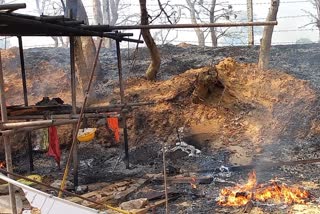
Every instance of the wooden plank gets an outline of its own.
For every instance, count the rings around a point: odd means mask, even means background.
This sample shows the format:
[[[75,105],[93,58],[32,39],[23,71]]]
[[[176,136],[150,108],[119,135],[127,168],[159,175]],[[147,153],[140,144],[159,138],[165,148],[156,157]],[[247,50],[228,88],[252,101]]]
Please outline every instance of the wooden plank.
[[[212,183],[213,179],[213,177],[211,176],[193,177],[189,177],[176,176],[172,177],[168,177],[167,179],[167,182],[170,183],[175,184],[173,183],[180,184],[186,184],[190,183],[197,184],[208,184]],[[163,182],[163,178],[157,178],[153,181],[159,182]]]
[[[97,185],[100,186],[98,190],[86,193],[86,194],[81,195],[82,197],[94,199],[92,198],[96,197],[96,202],[102,203],[115,204],[121,202],[125,200],[127,196],[136,191],[144,184],[149,180],[147,179],[139,179],[137,180],[126,180],[107,185],[108,186],[106,186],[102,188],[101,186],[105,183],[99,184]],[[72,197],[67,200],[77,203],[93,208],[100,208],[100,206],[95,204],[91,203],[84,202],[84,200],[77,197]]]
[[[145,179],[141,179],[143,178],[139,179],[138,179],[136,183],[135,183],[128,189],[123,192],[119,193],[120,194],[115,195],[114,200],[119,201],[124,199],[130,194],[136,191],[137,190],[144,184],[149,180]]]
[[[166,203],[166,199],[161,199],[163,200],[160,200],[154,203],[149,205],[145,208],[137,210],[132,211],[133,214],[144,214],[148,212],[149,210],[165,204]]]

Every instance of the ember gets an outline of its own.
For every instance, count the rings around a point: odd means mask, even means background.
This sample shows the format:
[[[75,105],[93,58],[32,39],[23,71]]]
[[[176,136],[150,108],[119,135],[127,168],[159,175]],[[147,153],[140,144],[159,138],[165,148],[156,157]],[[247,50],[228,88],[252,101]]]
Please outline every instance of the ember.
[[[266,202],[267,200],[271,200],[275,203],[285,203],[290,204],[295,203],[304,204],[309,197],[309,192],[306,191],[297,187],[290,187],[284,184],[280,185],[274,181],[271,181],[271,184],[263,184],[257,185],[256,174],[253,170],[253,172],[249,173],[249,177],[248,182],[244,185],[238,185],[234,187],[228,188],[224,188],[220,191],[220,195],[218,200],[218,204],[224,206],[241,206],[245,205],[252,200],[257,201],[261,201]]]

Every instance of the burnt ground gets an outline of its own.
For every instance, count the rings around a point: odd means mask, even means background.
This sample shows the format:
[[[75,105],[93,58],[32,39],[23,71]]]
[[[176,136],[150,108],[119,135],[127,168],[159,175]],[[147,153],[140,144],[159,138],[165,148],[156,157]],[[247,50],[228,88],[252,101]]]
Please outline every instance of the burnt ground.
[[[191,157],[186,153],[179,150],[166,152],[167,162],[171,169],[177,169],[183,171],[193,171],[218,168],[222,166],[241,165],[266,161],[284,161],[306,159],[319,157],[319,132],[309,132],[301,137],[279,137],[270,143],[256,145],[253,139],[248,139],[241,134],[248,126],[242,125],[252,113],[249,106],[233,108],[228,105],[222,106],[192,105],[186,94],[178,97],[172,105],[171,100],[161,100],[151,109],[159,111],[151,121],[152,111],[146,113],[148,107],[139,109],[129,117],[129,132],[134,133],[130,138],[130,155],[131,169],[125,169],[124,163],[118,160],[122,158],[123,152],[122,145],[112,145],[99,141],[94,141],[90,143],[83,143],[79,145],[80,170],[79,169],[80,185],[87,185],[92,183],[121,181],[126,178],[134,178],[143,177],[147,174],[156,174],[162,172],[162,155],[161,144],[165,140],[169,149],[174,148],[176,143],[182,140],[195,146],[202,153],[195,157]],[[194,46],[180,47],[168,45],[161,48],[163,60],[162,68],[159,74],[158,86],[163,88],[162,82],[176,77],[187,70],[215,64],[225,57],[233,57],[239,62],[253,63],[258,60],[258,47],[251,48],[245,47],[230,47],[213,49],[208,47],[202,48]],[[249,170],[243,170],[238,172],[226,173],[218,173],[190,174],[199,176],[204,175],[211,175],[215,178],[211,184],[199,185],[197,189],[193,190],[190,184],[180,185],[170,185],[169,187],[180,192],[181,197],[174,201],[170,202],[171,213],[242,213],[242,207],[221,207],[217,205],[216,199],[221,188],[246,181]],[[276,46],[272,48],[271,61],[272,67],[282,71],[299,79],[306,80],[312,89],[317,93],[320,87],[319,70],[320,45],[313,45]],[[297,184],[311,191],[312,196],[310,203],[304,207],[307,213],[317,213],[317,207],[319,196],[319,164],[310,164],[308,165],[286,166],[260,170],[256,169],[259,183],[267,182],[275,177],[287,184]],[[146,49],[140,49],[135,62],[135,67],[131,69],[126,52],[123,53],[124,67],[124,72],[127,79],[128,93],[127,99],[138,101],[150,100],[143,91],[138,97],[133,92],[134,86],[141,86],[147,88],[151,85],[140,78],[147,65],[145,61],[148,55]],[[102,66],[104,73],[100,78],[101,84],[96,85],[96,91],[101,94],[105,93],[109,94],[113,92],[112,99],[117,99],[116,69],[115,64],[103,62],[115,62],[115,53],[104,50],[102,54]],[[46,61],[60,67],[62,72],[68,68],[67,51],[63,49],[30,49],[26,54],[27,66],[36,65],[39,61]],[[45,176],[49,183],[57,179],[61,179],[63,171],[58,169],[53,160],[42,153],[35,153],[35,172]],[[267,203],[254,203],[254,210],[250,213],[304,213],[294,205],[290,205]],[[25,175],[27,169],[26,156],[20,151],[15,154],[14,166],[16,171]],[[162,190],[164,186],[151,181],[124,200],[140,197],[143,193],[151,189]],[[188,104],[190,117],[196,117],[188,124],[174,113],[178,108],[187,109]],[[191,125],[201,130],[195,133],[189,132],[179,140],[175,130],[180,127],[190,128]],[[223,127],[208,126],[209,117],[221,118],[213,123],[221,123]],[[64,145],[62,163],[64,167],[68,152],[68,145]],[[164,213],[164,208],[158,208],[156,213]],[[66,96],[64,100],[68,100],[66,93],[60,93],[61,97]],[[207,127],[217,129],[208,133]],[[171,85],[163,90],[170,92]],[[205,129],[205,136],[200,135]],[[41,93],[37,91],[37,95],[41,97]],[[48,53],[40,55],[41,51]],[[161,109],[168,109],[164,113]],[[72,175],[68,178],[72,182]]]

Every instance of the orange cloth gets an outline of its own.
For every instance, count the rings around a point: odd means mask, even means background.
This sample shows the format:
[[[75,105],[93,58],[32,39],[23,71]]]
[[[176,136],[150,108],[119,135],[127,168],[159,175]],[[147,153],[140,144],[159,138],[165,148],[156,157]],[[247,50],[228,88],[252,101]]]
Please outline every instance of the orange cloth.
[[[55,126],[52,126],[48,128],[49,132],[49,149],[47,154],[50,156],[54,157],[60,169],[61,152],[58,138],[57,129]]]
[[[116,117],[109,117],[111,118],[107,118],[107,123],[109,128],[113,131],[115,140],[118,144],[120,141],[119,129],[118,118]]]

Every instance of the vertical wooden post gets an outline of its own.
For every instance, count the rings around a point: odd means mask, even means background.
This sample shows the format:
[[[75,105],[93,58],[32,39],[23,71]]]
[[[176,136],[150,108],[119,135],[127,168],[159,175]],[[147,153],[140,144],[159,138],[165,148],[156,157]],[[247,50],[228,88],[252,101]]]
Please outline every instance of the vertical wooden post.
[[[253,0],[247,0],[247,12],[248,22],[253,22]],[[254,26],[249,26],[248,29],[248,44],[249,46],[253,46],[254,44]]]
[[[18,39],[20,56],[21,72],[23,89],[24,101],[25,106],[28,106],[28,98],[27,91],[26,76],[24,58],[23,48],[22,37],[18,35]],[[27,132],[27,138],[28,150],[29,166],[29,170],[30,172],[34,170],[33,159],[32,149],[31,134],[30,132]]]
[[[1,104],[0,102],[1,108],[1,116],[2,122],[7,122],[7,115],[6,102],[4,88],[4,80],[2,67],[1,54],[1,49],[0,52],[0,98]],[[11,150],[10,137],[8,136],[3,136],[3,140],[5,149],[5,154],[7,170],[9,172],[13,172],[12,167],[12,157]],[[10,184],[9,185],[9,190],[10,202],[13,214],[17,214],[14,185]],[[8,175],[9,179],[13,176]]]
[[[98,49],[95,56],[94,62],[91,73],[89,81],[85,95],[83,103],[81,109],[77,124],[76,129],[75,135],[73,135],[72,143],[68,157],[66,165],[64,172],[63,178],[61,184],[60,189],[64,189],[66,184],[66,180],[68,175],[71,162],[73,154],[73,151],[77,140],[76,138],[76,134],[77,134],[80,127],[81,121],[83,117],[84,113],[85,106],[86,106],[93,79],[95,70],[96,70],[99,55],[102,43],[102,37],[99,42]],[[61,190],[58,194],[59,195],[57,196],[61,198],[63,193]]]
[[[121,104],[125,104],[124,94],[124,90],[122,72],[121,54],[120,49],[120,44],[119,40],[116,40],[117,59],[118,65],[119,84],[120,86],[120,94]],[[126,113],[122,111],[121,114],[123,130],[124,138],[125,159],[125,161],[127,170],[129,167],[129,157],[128,138],[127,128],[126,117]]]
[[[70,58],[71,78],[71,86],[72,106],[72,113],[74,116],[77,112],[76,111],[76,83],[75,64],[75,55],[74,50],[75,52],[75,46],[74,48],[75,41],[74,37],[70,37]],[[73,153],[73,165],[74,187],[76,188],[78,185],[78,168],[79,164],[78,155],[78,142],[75,142]],[[73,124],[73,132],[72,130],[73,135],[73,139],[76,139],[76,129],[76,124]]]

